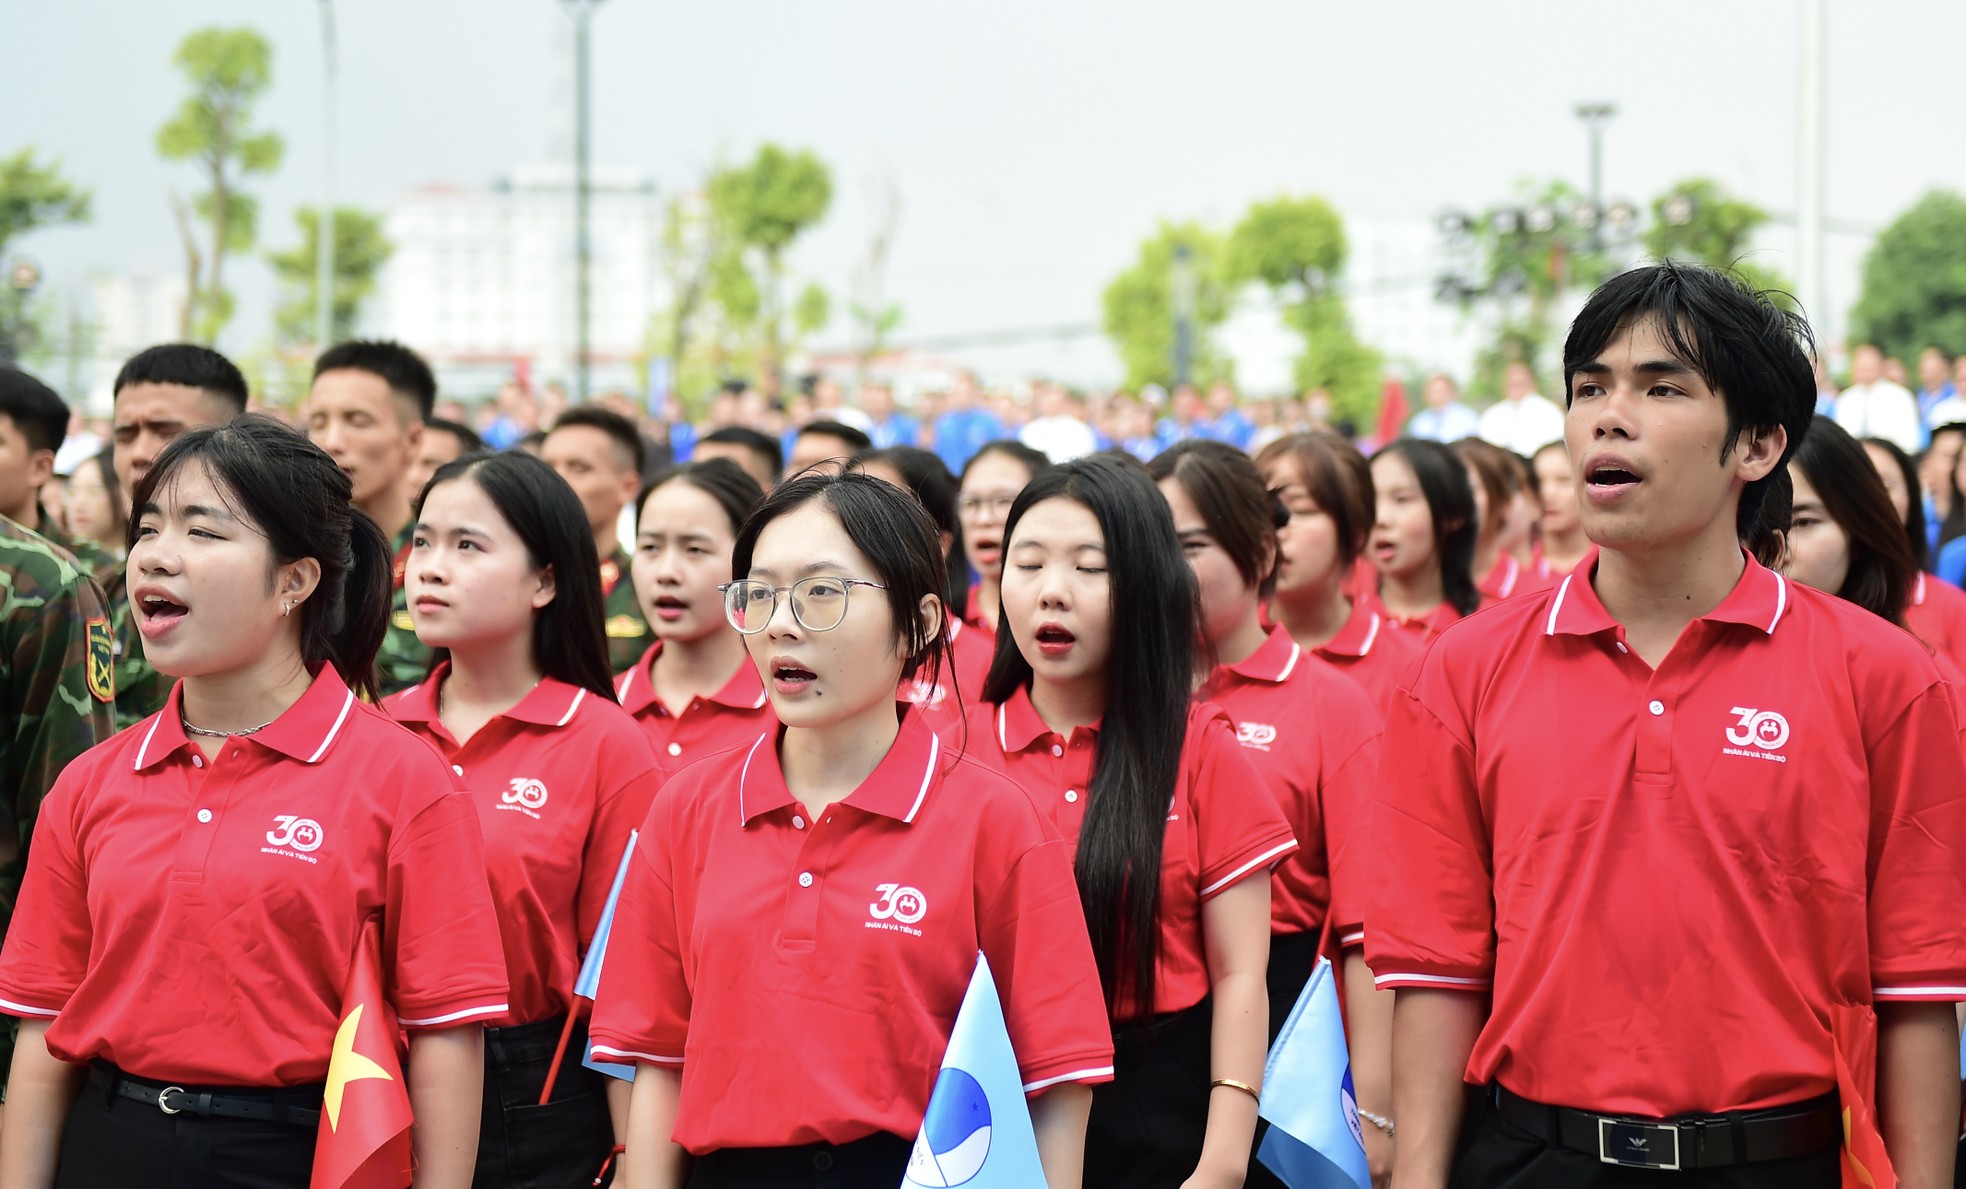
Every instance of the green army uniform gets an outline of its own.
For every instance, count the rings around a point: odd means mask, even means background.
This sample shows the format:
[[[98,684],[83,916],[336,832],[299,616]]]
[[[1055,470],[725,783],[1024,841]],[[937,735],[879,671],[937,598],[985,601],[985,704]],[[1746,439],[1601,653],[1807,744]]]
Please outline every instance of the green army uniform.
[[[115,696],[110,627],[99,590],[74,557],[10,520],[0,516],[0,712],[0,788],[6,795],[0,810],[7,820],[0,824],[0,938],[9,924],[26,866],[27,848],[42,801],[66,763],[116,732]],[[0,1030],[0,1079],[11,1064],[13,1029]]]
[[[167,701],[175,679],[154,669],[145,659],[142,640],[129,601],[125,572],[119,569],[104,589],[110,625],[113,654],[116,720],[118,729],[127,727],[161,710]]]
[[[83,568],[102,590],[107,591],[115,580],[119,579],[125,565],[115,555],[93,542],[70,536],[57,527],[44,508],[39,508],[39,519],[33,530],[39,535],[75,556]]]
[[[427,676],[433,651],[417,637],[407,602],[405,574],[414,525],[404,528],[397,538],[392,570],[393,590],[390,620],[376,660],[380,690],[385,696],[415,685]]]
[[[619,549],[601,562],[600,577],[604,600],[604,620],[611,670],[618,675],[633,666],[642,656],[653,639],[642,612],[630,574],[630,559],[625,551]]]

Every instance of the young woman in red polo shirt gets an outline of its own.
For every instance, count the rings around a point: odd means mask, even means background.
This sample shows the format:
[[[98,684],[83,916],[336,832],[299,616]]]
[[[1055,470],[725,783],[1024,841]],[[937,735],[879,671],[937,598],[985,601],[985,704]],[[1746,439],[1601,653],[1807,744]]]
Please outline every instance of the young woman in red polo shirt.
[[[1919,572],[1907,537],[1880,477],[1870,463],[1863,446],[1830,418],[1817,415],[1788,465],[1793,492],[1784,571],[1796,582],[1837,596],[1902,627]],[[1949,657],[1940,663],[1943,671],[1950,665]]]
[[[637,540],[631,570],[641,608],[656,640],[641,659],[616,681],[621,704],[644,730],[664,771],[673,772],[703,757],[755,738],[774,722],[765,691],[741,639],[724,618],[719,584],[729,580],[731,549],[740,526],[765,494],[752,476],[725,458],[681,466],[658,477],[641,495],[637,513]]]
[[[664,787],[635,846],[611,935],[592,1027],[596,1056],[637,1063],[621,1182],[637,1189],[899,1185],[979,950],[994,972],[1051,1186],[1078,1186],[1090,1084],[1112,1076],[1112,1049],[1096,989],[1096,969],[1073,891],[1069,850],[1027,794],[1001,775],[951,751],[894,691],[917,672],[932,680],[947,651],[940,593],[946,574],[934,525],[913,497],[863,473],[808,472],[778,487],[746,523],[735,544],[726,609],[768,682],[781,729],[684,769]]]
[[[1471,569],[1478,530],[1477,508],[1464,464],[1448,445],[1404,437],[1384,447],[1370,461],[1377,504],[1368,555],[1380,574],[1376,603],[1393,627],[1425,641],[1477,609],[1482,598]]]
[[[986,443],[962,468],[959,496],[963,551],[979,577],[969,593],[964,622],[994,636],[999,618],[1004,520],[1016,495],[1033,477],[1051,465],[1046,455],[1012,438]]]
[[[1292,639],[1358,682],[1382,709],[1418,656],[1420,647],[1408,635],[1393,631],[1370,597],[1351,597],[1346,590],[1372,529],[1375,498],[1371,471],[1364,457],[1349,443],[1328,432],[1315,431],[1285,436],[1263,449],[1255,460],[1268,487],[1290,515],[1277,532],[1278,552],[1268,613],[1270,620],[1290,633]]]
[[[545,462],[520,452],[471,454],[440,467],[417,500],[404,583],[417,634],[435,657],[428,679],[386,700],[385,709],[441,752],[476,803],[511,986],[510,1008],[486,1029],[485,1089],[475,1185],[482,1189],[576,1180],[602,1166],[615,1139],[601,1075],[573,1060],[560,1067],[549,1103],[539,1103],[558,1040],[563,1033],[582,954],[590,943],[629,835],[645,815],[660,781],[656,763],[642,733],[614,701],[596,549],[577,495]],[[568,1052],[583,1053],[584,1034],[577,1025]]]
[[[1466,466],[1478,530],[1471,572],[1478,576],[1477,587],[1484,605],[1545,588],[1548,584],[1538,576],[1529,561],[1537,505],[1528,498],[1528,478],[1517,455],[1480,439],[1468,438],[1451,444]]]
[[[1115,1033],[1114,1082],[1095,1091],[1086,1154],[1087,1184],[1138,1187],[1240,1185],[1248,1163],[1266,1048],[1271,868],[1296,849],[1290,826],[1242,750],[1222,710],[1190,700],[1198,655],[1197,584],[1181,552],[1167,504],[1139,463],[1095,455],[1046,470],[1020,494],[1007,520],[1002,631],[985,693],[969,724],[970,753],[1000,765],[1035,797],[1075,847],[1078,885]],[[1135,871],[1157,871],[1156,881],[1134,880]]]
[[[1540,530],[1532,565],[1536,576],[1553,585],[1571,573],[1590,550],[1592,545],[1582,529],[1580,507],[1574,472],[1565,443],[1558,440],[1537,450],[1531,461],[1542,511]]]
[[[1905,618],[1907,628],[1958,667],[1966,656],[1966,591],[1933,576],[1923,503],[1917,494],[1920,490],[1916,464],[1895,444],[1881,438],[1865,438],[1860,444],[1876,469],[1904,530],[1918,570],[1913,577]]]
[[[380,529],[349,505],[350,481],[323,451],[278,421],[250,415],[176,438],[135,490],[129,559],[130,596],[150,662],[180,679],[162,711],[83,755],[64,772],[42,808],[21,897],[0,957],[0,1009],[21,1019],[0,1153],[0,1185],[34,1187],[307,1186],[328,1070],[343,1012],[342,990],[370,918],[379,918],[384,986],[410,1037],[408,1071],[419,1184],[463,1189],[470,1182],[482,1061],[481,1022],[506,1012],[506,983],[475,813],[437,756],[357,695],[373,696],[373,663],[389,615],[391,555]]]

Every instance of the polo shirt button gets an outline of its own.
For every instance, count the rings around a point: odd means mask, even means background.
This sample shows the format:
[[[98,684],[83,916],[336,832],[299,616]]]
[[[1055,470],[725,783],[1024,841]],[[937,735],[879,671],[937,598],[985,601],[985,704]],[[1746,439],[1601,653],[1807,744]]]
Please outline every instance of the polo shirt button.
[[[197,820],[201,823],[208,823],[212,821],[213,815],[209,809],[200,809],[197,813]]]
[[[1051,752],[1054,757],[1059,757],[1063,755],[1063,746],[1056,744],[1051,747]]]
[[[459,776],[464,775],[464,771],[461,765],[454,765],[451,766],[454,773]]]
[[[201,769],[204,765],[204,759],[202,755],[198,754],[194,754],[192,758],[193,767]]]
[[[672,741],[667,748],[668,754],[673,757],[681,755],[682,750],[680,744]]]
[[[802,872],[797,879],[802,888],[810,888],[814,881],[813,875],[809,872]]]
[[[834,1165],[834,1157],[831,1152],[822,1150],[813,1156],[812,1163],[815,1170],[822,1172],[829,1171]]]
[[[1663,702],[1657,700],[1653,700],[1648,704],[1648,709],[1651,714],[1655,716],[1663,715],[1665,708]]]
[[[1069,803],[1075,803],[1078,799],[1078,794],[1076,790],[1068,790],[1065,795],[1065,800]]]
[[[794,815],[793,822],[796,829],[805,829],[805,822],[802,816]]]

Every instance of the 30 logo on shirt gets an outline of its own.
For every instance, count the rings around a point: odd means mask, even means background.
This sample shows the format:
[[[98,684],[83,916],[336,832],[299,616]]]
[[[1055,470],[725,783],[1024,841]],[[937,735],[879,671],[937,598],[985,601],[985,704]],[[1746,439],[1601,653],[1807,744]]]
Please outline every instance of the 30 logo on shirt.
[[[320,848],[325,840],[324,830],[318,822],[312,819],[293,815],[279,815],[274,818],[275,828],[266,832],[264,837],[268,845],[262,848],[262,853],[277,854],[311,863],[319,863],[312,853]]]
[[[1268,751],[1277,738],[1277,729],[1273,724],[1253,722],[1238,722],[1236,726],[1236,736],[1238,743],[1247,748]]]
[[[1786,764],[1787,757],[1776,754],[1790,738],[1790,727],[1785,717],[1776,711],[1738,707],[1729,710],[1739,718],[1726,729],[1726,739],[1731,746],[1723,747],[1723,754],[1755,758]]]
[[[521,812],[538,821],[541,816],[537,811],[544,807],[549,797],[548,791],[542,782],[533,778],[518,777],[511,780],[509,788],[501,794],[499,809]]]
[[[875,888],[881,898],[869,905],[870,919],[865,924],[869,928],[903,932],[917,937],[922,936],[922,930],[911,927],[923,919],[927,910],[926,896],[916,888],[895,883],[882,883]]]

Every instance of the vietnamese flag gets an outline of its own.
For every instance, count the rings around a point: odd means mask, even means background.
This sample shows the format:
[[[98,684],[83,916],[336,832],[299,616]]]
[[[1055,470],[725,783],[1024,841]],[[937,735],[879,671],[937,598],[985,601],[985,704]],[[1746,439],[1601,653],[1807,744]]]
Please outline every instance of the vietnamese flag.
[[[1389,377],[1384,385],[1375,434],[1377,445],[1382,447],[1400,437],[1411,413],[1402,381],[1396,377]]]
[[[1868,1006],[1837,1004],[1831,1008],[1832,1037],[1845,1140],[1841,1151],[1843,1189],[1895,1189],[1897,1181],[1876,1121],[1875,1092],[1877,1049],[1877,1019]]]
[[[372,918],[364,927],[355,959],[344,990],[342,1019],[335,1035],[309,1189],[405,1189],[412,1181],[412,1153],[410,1135],[413,1113],[396,1047],[398,1018],[383,996],[380,969],[379,928]]]

